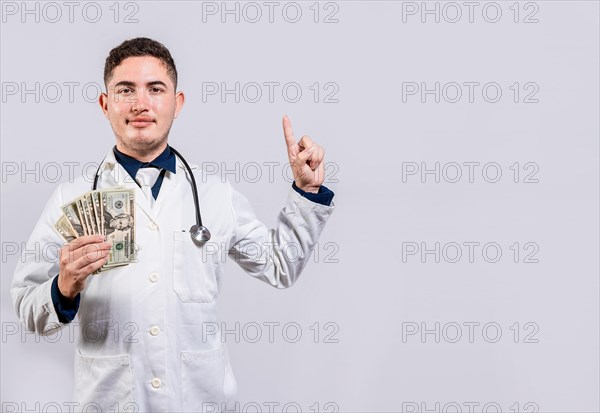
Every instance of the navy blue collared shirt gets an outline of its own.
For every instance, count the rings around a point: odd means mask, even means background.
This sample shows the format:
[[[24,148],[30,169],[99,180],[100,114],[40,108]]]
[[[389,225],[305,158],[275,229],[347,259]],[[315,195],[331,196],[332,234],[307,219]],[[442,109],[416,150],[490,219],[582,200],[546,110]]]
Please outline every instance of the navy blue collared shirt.
[[[152,188],[152,194],[155,200],[157,198],[164,178],[164,175],[167,170],[173,173],[176,173],[176,163],[175,154],[170,150],[170,146],[167,146],[163,152],[150,162],[142,162],[119,151],[116,146],[113,149],[114,154],[117,161],[127,172],[134,180],[140,168],[149,167],[154,167],[162,170]]]
[[[153,197],[156,199],[163,181],[166,170],[176,174],[176,162],[175,155],[170,149],[168,144],[164,151],[152,161],[147,163],[142,162],[119,151],[115,146],[113,150],[116,160],[127,172],[134,180],[136,175],[140,168],[145,167],[155,167],[162,170],[160,174],[152,188]],[[58,285],[58,274],[52,282],[51,291],[52,300],[60,322],[65,323],[71,322],[74,319],[79,307],[80,299],[80,294],[77,294],[74,300],[69,300],[61,294]],[[313,202],[329,206],[333,198],[334,194],[331,190],[322,185],[317,194],[303,191],[293,181],[292,188],[302,196]]]

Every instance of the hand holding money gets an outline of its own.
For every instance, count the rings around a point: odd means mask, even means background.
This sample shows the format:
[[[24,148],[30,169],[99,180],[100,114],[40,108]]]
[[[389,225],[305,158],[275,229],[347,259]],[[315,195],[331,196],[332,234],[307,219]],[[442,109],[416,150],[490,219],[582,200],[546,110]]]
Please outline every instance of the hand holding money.
[[[92,235],[99,235],[111,245],[106,262],[94,271],[100,271],[107,268],[128,264],[133,262],[136,253],[135,242],[135,212],[134,190],[120,187],[103,190],[90,191],[66,204],[62,208],[63,214],[55,225],[57,232],[68,242]]]
[[[70,299],[74,299],[78,293],[84,289],[87,278],[93,273],[105,265],[109,258],[111,244],[104,242],[104,236],[100,235],[86,235],[77,238],[71,241],[60,250],[60,270],[58,280],[58,287],[62,295]]]

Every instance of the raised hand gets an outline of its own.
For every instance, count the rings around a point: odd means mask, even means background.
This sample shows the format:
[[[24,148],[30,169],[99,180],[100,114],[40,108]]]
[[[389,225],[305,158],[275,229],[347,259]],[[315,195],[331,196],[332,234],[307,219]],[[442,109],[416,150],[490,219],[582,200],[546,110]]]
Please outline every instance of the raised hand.
[[[297,142],[294,136],[290,120],[285,114],[283,120],[283,127],[284,135],[287,147],[289,161],[292,169],[295,182],[297,187],[307,192],[317,193],[324,180],[324,149],[312,141],[310,137],[305,135]]]

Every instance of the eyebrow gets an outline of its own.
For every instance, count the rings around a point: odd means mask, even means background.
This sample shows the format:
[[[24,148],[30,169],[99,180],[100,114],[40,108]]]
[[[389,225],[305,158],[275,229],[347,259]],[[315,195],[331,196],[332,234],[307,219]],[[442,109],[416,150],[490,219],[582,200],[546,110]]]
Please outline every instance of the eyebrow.
[[[137,83],[130,81],[128,81],[124,80],[126,81],[121,81],[117,83],[112,87],[114,88],[118,88],[116,87],[122,86],[135,87]],[[167,86],[164,82],[157,80],[155,81],[148,82],[147,81],[146,86],[150,86],[161,85],[167,88]]]

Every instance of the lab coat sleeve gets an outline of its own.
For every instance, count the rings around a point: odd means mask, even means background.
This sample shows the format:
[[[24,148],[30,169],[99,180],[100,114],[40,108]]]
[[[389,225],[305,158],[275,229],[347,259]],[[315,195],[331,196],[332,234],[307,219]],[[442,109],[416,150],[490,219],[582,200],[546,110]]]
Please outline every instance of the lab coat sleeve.
[[[11,295],[17,316],[27,331],[34,331],[41,335],[47,335],[55,333],[57,329],[64,327],[66,323],[60,322],[54,306],[51,292],[53,279],[59,272],[59,263],[60,249],[65,242],[56,231],[54,225],[62,212],[60,206],[62,205],[61,186],[59,186],[52,195],[47,203],[26,244],[22,247],[11,285]]]
[[[228,182],[231,200],[232,213],[234,222],[234,234],[232,243],[228,253],[248,274],[277,288],[287,288],[294,284],[307,263],[323,229],[335,206],[333,202],[328,206],[313,202],[303,197],[290,187],[285,205],[279,214],[274,228],[269,229],[265,224],[258,220],[247,198],[234,189]]]

